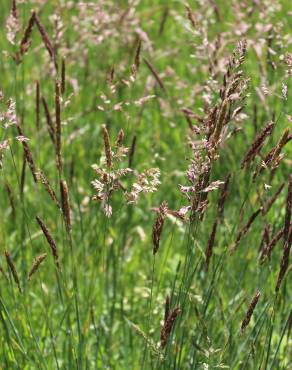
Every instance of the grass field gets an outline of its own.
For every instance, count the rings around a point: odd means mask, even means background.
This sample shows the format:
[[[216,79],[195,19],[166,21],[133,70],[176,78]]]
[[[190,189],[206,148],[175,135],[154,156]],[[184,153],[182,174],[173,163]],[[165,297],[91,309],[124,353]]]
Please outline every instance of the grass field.
[[[0,27],[0,188],[0,369],[109,369],[124,370],[288,369],[292,368],[291,333],[291,263],[289,259],[292,234],[291,219],[292,197],[292,148],[291,143],[292,9],[290,1],[217,0],[175,1],[153,0],[129,1],[1,0]]]

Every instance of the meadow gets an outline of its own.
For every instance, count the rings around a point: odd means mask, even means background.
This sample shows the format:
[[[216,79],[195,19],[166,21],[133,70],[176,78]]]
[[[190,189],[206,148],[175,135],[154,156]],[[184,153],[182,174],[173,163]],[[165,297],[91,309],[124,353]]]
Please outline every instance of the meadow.
[[[187,3],[179,0],[103,0],[85,1],[45,0],[1,0],[0,31],[0,369],[59,369],[174,370],[255,369],[284,370],[292,368],[291,262],[289,258],[292,239],[292,147],[291,142],[292,8],[289,0],[191,0]]]

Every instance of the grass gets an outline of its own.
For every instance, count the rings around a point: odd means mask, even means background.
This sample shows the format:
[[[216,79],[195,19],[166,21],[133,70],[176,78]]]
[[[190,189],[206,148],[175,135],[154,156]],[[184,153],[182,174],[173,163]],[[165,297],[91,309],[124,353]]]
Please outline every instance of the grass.
[[[287,234],[277,242],[269,259],[259,263],[260,250],[291,218],[291,206],[287,200],[289,176],[291,172],[291,141],[280,149],[284,156],[275,170],[268,168],[253,181],[252,176],[269,151],[276,146],[285,129],[291,126],[290,90],[291,86],[291,67],[285,62],[290,49],[291,13],[288,1],[243,2],[233,1],[190,2],[189,15],[182,1],[96,2],[81,5],[76,2],[50,1],[17,2],[17,15],[20,26],[14,45],[9,42],[6,25],[12,2],[5,0],[0,15],[0,89],[5,97],[0,101],[1,127],[0,144],[6,143],[1,162],[0,285],[0,369],[218,369],[290,369],[291,321],[291,267],[289,263],[278,293],[275,289],[284,248],[290,248]],[[242,115],[230,120],[219,133],[220,143],[206,133],[192,134],[182,109],[186,107],[200,117],[207,117],[207,106],[222,109],[219,91],[228,67],[227,63],[239,40],[247,39],[247,51],[243,63],[231,73],[243,71],[240,88],[228,102],[243,107]],[[45,98],[55,126],[55,81],[61,79],[62,59],[66,68],[66,88],[61,101],[62,141],[61,154],[64,168],[57,168],[55,147],[49,134],[43,105],[39,105],[39,125],[37,119],[36,80],[39,84],[41,96]],[[206,149],[192,150],[189,143],[201,143],[205,138],[220,158],[211,160],[210,180],[188,198],[180,191],[180,185],[199,185],[199,181],[190,184],[185,173],[198,152],[206,161]],[[203,216],[199,208],[187,213],[185,220],[154,211],[164,200],[172,211],[192,204],[199,193],[199,207],[203,198],[201,191],[214,181],[222,181],[231,176],[224,206],[224,216],[219,219],[217,207],[223,185],[207,194],[209,202]],[[97,193],[91,183],[99,176],[92,167],[93,163],[113,177],[117,171],[131,166],[132,172],[119,179],[127,191],[114,189],[110,197],[112,217],[105,216],[101,200],[91,200]],[[57,72],[36,26],[32,30],[30,46],[19,62],[14,61],[33,8],[36,12],[53,46],[59,68]],[[160,186],[143,183],[137,204],[127,204],[127,197],[134,196],[133,185],[139,181],[138,175],[152,168],[160,169]],[[114,156],[112,165],[105,160],[103,123],[106,127],[113,152],[120,150],[114,143],[121,128],[124,132],[124,146],[131,149],[125,156]],[[251,162],[241,170],[243,159],[256,137],[271,120],[276,125]],[[241,238],[234,253],[230,253],[238,235],[255,211],[266,203],[283,182],[284,187],[267,213],[261,211]],[[60,210],[41,181],[35,182],[25,156],[28,145],[36,170],[42,170],[61,205]],[[208,270],[206,266],[206,250],[215,219],[218,223]],[[57,253],[38,224],[36,216],[42,220],[56,245]],[[29,272],[37,256],[48,254],[28,281]],[[261,297],[248,315],[248,309],[257,290]],[[158,251],[153,255],[152,231],[157,233]],[[112,182],[106,181],[101,193],[107,195]],[[240,328],[245,316],[251,317],[244,331]],[[16,123],[20,124],[25,139],[20,138]],[[191,124],[203,128],[196,119],[191,118]],[[166,340],[163,345],[160,336],[162,327]],[[55,253],[59,254],[60,270],[56,264]],[[69,199],[64,191],[64,180],[68,187]],[[10,98],[15,102],[15,120],[13,105],[7,103]],[[245,78],[249,79],[248,88],[244,87]],[[136,54],[141,39],[141,53]],[[287,99],[282,91],[287,86]],[[160,214],[160,227],[155,221]],[[70,226],[67,220],[70,206]],[[268,237],[263,239],[264,228]]]

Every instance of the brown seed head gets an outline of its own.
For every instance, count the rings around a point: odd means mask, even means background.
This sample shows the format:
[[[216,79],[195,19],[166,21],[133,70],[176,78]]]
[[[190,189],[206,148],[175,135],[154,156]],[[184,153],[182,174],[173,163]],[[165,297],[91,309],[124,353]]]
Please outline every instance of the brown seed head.
[[[61,89],[59,81],[56,81],[55,86],[55,112],[56,128],[55,130],[56,136],[55,140],[56,144],[56,155],[57,167],[59,171],[60,172],[62,168],[62,164],[61,145]]]
[[[34,259],[32,266],[28,274],[28,280],[30,280],[32,276],[38,269],[41,264],[45,259],[47,257],[47,253],[42,253],[44,254],[41,254]]]
[[[274,126],[274,122],[269,122],[264,128],[256,137],[250,148],[245,155],[241,165],[241,169],[247,166],[255,157],[258,154],[262,147],[266,138],[270,135],[272,131]]]
[[[260,297],[261,292],[257,291],[252,300],[249,306],[244,319],[242,322],[241,327],[241,332],[243,333],[245,329],[248,325],[252,316],[252,315]]]
[[[15,265],[11,256],[10,254],[6,249],[5,253],[6,261],[8,266],[10,270],[14,280],[17,285],[20,292],[21,292],[20,282],[19,278]]]
[[[172,330],[174,324],[177,317],[181,312],[181,311],[180,307],[177,307],[175,308],[169,312],[168,316],[161,329],[160,336],[160,344],[162,349],[165,348]]]
[[[59,256],[58,253],[56,244],[54,240],[49,231],[41,219],[37,216],[36,215],[36,219],[50,247],[55,263],[58,270],[60,270]]]
[[[61,180],[60,183],[61,201],[62,205],[62,209],[65,223],[67,231],[70,232],[71,228],[71,222],[70,209],[69,192],[67,184],[65,180]]]
[[[160,206],[157,215],[152,231],[153,250],[153,254],[154,256],[157,252],[159,248],[160,240],[165,218],[167,213],[168,207],[166,202],[163,202]]]
[[[25,54],[28,49],[30,45],[30,41],[33,27],[35,22],[35,12],[33,11],[30,18],[29,19],[26,29],[25,29],[23,37],[20,43],[20,53],[21,55]]]
[[[106,159],[107,166],[110,170],[111,169],[113,164],[112,161],[112,153],[109,136],[108,129],[107,131],[106,125],[102,125],[103,134],[104,148]]]
[[[26,140],[23,140],[22,143],[25,157],[31,171],[35,183],[37,183],[37,172],[35,164],[33,158],[32,153],[28,144]],[[20,136],[24,136],[24,133],[19,123],[17,126],[17,129]]]

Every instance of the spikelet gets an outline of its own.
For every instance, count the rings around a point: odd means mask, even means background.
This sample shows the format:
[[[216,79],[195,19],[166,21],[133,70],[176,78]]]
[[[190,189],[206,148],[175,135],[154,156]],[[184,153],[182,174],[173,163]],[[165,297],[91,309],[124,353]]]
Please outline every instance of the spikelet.
[[[102,125],[103,134],[104,148],[106,160],[107,166],[110,170],[111,169],[113,164],[112,161],[112,153],[109,136],[108,129],[107,131],[106,125]]]
[[[291,225],[288,238],[285,242],[283,250],[283,252],[280,265],[280,270],[278,276],[276,285],[275,290],[276,294],[279,291],[281,283],[285,275],[289,265],[289,257],[292,241],[292,227]]]
[[[228,174],[224,182],[224,184],[220,192],[220,196],[218,201],[217,210],[218,218],[221,219],[223,218],[224,208],[225,202],[227,195],[229,184],[231,176],[232,175]]]
[[[32,30],[35,22],[35,12],[33,11],[29,20],[26,28],[22,39],[20,43],[20,54],[22,55],[26,53],[30,45],[30,42]]]
[[[44,185],[45,189],[53,201],[60,210],[61,208],[61,207],[58,199],[55,192],[51,186],[48,179],[45,174],[41,171],[40,170],[37,174],[38,179],[40,180],[43,185]]]
[[[67,184],[65,180],[61,180],[60,182],[60,186],[61,200],[62,208],[65,224],[68,233],[71,229],[70,205],[69,198],[69,193]]]
[[[292,205],[292,173],[289,178],[288,189],[288,193],[286,203],[286,210],[284,228],[284,236],[283,234],[284,239],[284,243],[288,240],[289,236],[289,232],[291,219]]]
[[[66,67],[65,60],[63,57],[62,61],[61,72],[61,94],[64,95],[66,88]]]
[[[248,325],[249,323],[255,308],[261,295],[259,291],[257,291],[252,300],[249,306],[244,319],[243,320],[241,324],[241,332],[243,333],[245,329]]]
[[[31,151],[29,146],[26,140],[21,140],[23,147],[26,160],[30,168],[31,172],[33,176],[34,181],[37,183],[37,172],[36,168]],[[17,126],[17,128],[19,135],[24,137],[24,133],[19,123]]]
[[[169,10],[168,6],[165,6],[165,7],[162,17],[159,28],[158,36],[159,35],[160,37],[163,33],[167,19],[169,15]]]
[[[136,78],[136,74],[139,68],[140,64],[141,44],[142,46],[141,40],[139,40],[138,43],[135,54],[134,62],[131,67],[132,76],[132,80],[134,80]]]
[[[21,174],[20,179],[20,196],[23,197],[24,191],[25,180],[26,172],[26,157],[24,152],[23,154],[23,158]]]
[[[136,146],[137,136],[135,135],[134,134],[131,145],[129,152],[129,154],[128,167],[131,168],[133,164],[133,160],[135,152]]]
[[[160,345],[162,349],[164,349],[167,343],[172,330],[174,324],[177,317],[181,312],[181,311],[180,307],[177,307],[175,308],[169,312],[168,316],[161,329],[160,336]]]
[[[271,253],[274,248],[280,239],[283,237],[284,233],[284,227],[277,232],[267,245],[263,248],[260,258],[260,263],[262,263],[268,258],[270,258]],[[292,224],[289,225],[292,226]]]
[[[277,160],[279,157],[280,153],[282,149],[289,140],[289,128],[288,128],[283,132],[282,136],[278,142],[275,149],[273,153],[273,155],[271,159],[271,163],[272,167],[275,166],[276,166]]]
[[[277,282],[276,284],[275,291],[278,292],[282,281],[286,272],[288,268],[289,262],[289,257],[292,241],[292,230],[291,223],[292,201],[292,173],[289,178],[288,188],[288,192],[286,204],[286,213],[285,218],[283,235],[284,243],[283,252],[280,266],[280,270],[278,276]]]
[[[162,202],[162,203],[159,208],[158,212],[152,231],[153,250],[153,254],[154,256],[157,252],[159,248],[160,240],[165,218],[167,213],[168,207],[166,202]]]
[[[37,216],[36,215],[36,219],[50,247],[57,269],[60,270],[59,256],[58,253],[56,244],[54,240],[49,231],[41,219]]]
[[[10,270],[14,280],[17,285],[20,292],[21,292],[20,282],[19,277],[14,263],[12,259],[12,258],[7,250],[5,251],[5,255],[7,263],[7,264]]]
[[[262,147],[266,138],[270,135],[272,131],[274,126],[274,122],[269,122],[264,128],[256,137],[250,148],[245,155],[241,165],[241,169],[247,166],[255,157],[258,154]]]
[[[228,99],[225,99],[222,104],[221,108],[218,115],[218,120],[217,118],[215,129],[212,138],[212,143],[213,145],[217,145],[218,141],[219,141],[223,126],[225,125],[227,114],[229,107],[229,103]]]
[[[164,92],[166,95],[166,90],[163,82],[158,73],[154,67],[148,60],[144,58],[143,60],[157,82],[160,87]]]
[[[49,134],[52,141],[55,146],[56,139],[54,138],[56,137],[55,130],[50,112],[48,106],[46,99],[43,97],[41,98],[43,106],[45,112],[46,120],[47,125]]]
[[[165,323],[169,315],[170,309],[170,298],[168,294],[166,297],[165,303],[164,316],[164,321]]]
[[[10,13],[6,20],[6,27],[7,33],[6,31],[6,36],[9,42],[13,45],[15,45],[15,40],[17,35],[20,28],[20,26],[18,14],[16,4],[16,0],[12,0],[12,5]]]
[[[206,256],[206,270],[208,271],[210,259],[211,259],[213,252],[213,248],[215,240],[216,233],[217,227],[217,223],[218,225],[217,219],[216,219],[213,224],[212,230],[208,240],[208,244],[207,249],[205,254]]]
[[[28,280],[30,280],[32,276],[38,269],[41,264],[45,259],[47,257],[47,253],[42,253],[44,254],[41,254],[34,259],[31,269],[29,271],[28,276]]]
[[[39,83],[40,82],[36,81],[36,126],[39,131],[40,125],[40,88]]]
[[[55,63],[55,56],[54,49],[47,33],[39,18],[37,14],[35,14],[35,22],[41,36],[44,44],[50,56]]]
[[[268,244],[269,246],[270,240],[270,236],[271,226],[269,224],[265,224],[264,229],[263,227],[262,237],[259,248],[259,252],[261,253]]]
[[[283,133],[276,146],[272,148],[264,158],[262,162],[256,169],[253,175],[253,180],[255,180],[257,176],[261,174],[265,169],[269,167],[273,169],[274,169],[278,166],[280,161],[282,157],[281,155],[281,151],[285,145],[289,142],[289,129],[287,128]]]
[[[197,23],[195,17],[191,8],[189,5],[190,4],[185,4],[186,12],[187,13],[187,17],[189,20],[191,24],[194,29],[197,29]]]
[[[56,123],[55,132],[56,138],[55,136],[56,148],[56,161],[59,172],[61,172],[62,168],[61,144],[61,95],[60,84],[57,80],[55,83],[55,119]]]
[[[117,137],[115,144],[116,147],[120,147],[122,145],[124,138],[124,133],[123,129],[120,129],[120,130]]]

